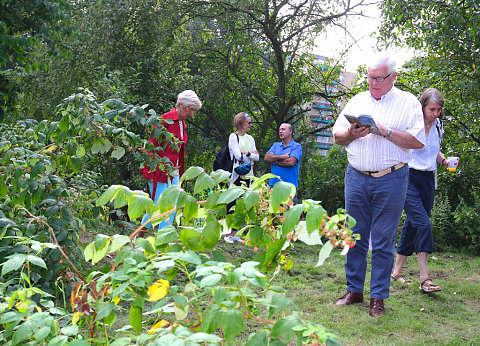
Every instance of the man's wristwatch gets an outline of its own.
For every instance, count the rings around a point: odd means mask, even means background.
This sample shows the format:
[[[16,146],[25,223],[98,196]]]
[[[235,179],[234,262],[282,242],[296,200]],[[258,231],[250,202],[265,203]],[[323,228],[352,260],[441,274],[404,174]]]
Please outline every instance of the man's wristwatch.
[[[392,130],[387,128],[387,134],[384,136],[383,137],[387,139],[389,138],[392,132]]]

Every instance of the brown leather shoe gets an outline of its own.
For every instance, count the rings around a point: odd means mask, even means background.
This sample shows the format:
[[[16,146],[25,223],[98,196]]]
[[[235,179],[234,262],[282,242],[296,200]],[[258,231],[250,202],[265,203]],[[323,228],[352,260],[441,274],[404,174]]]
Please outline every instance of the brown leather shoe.
[[[357,293],[347,290],[347,293],[337,300],[336,305],[349,305],[363,302],[363,293]]]
[[[372,298],[370,301],[370,310],[369,314],[372,316],[377,317],[386,313],[384,303],[382,299]]]

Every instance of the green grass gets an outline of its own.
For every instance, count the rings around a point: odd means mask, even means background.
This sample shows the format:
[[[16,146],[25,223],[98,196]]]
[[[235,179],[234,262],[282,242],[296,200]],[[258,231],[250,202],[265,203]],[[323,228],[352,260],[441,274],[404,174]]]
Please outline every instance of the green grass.
[[[409,286],[393,281],[390,290],[390,298],[385,301],[387,314],[378,318],[369,317],[369,270],[365,287],[365,302],[349,306],[334,306],[335,301],[345,293],[346,283],[344,268],[344,257],[335,250],[322,267],[315,267],[318,260],[319,247],[310,247],[297,242],[291,254],[296,264],[292,269],[277,276],[275,282],[286,289],[288,297],[301,309],[309,320],[322,325],[337,335],[343,345],[375,345],[379,344],[400,345],[480,345],[479,329],[480,323],[480,257],[471,257],[459,254],[435,253],[429,261],[429,273],[435,283],[441,285],[442,291],[431,294],[422,293],[419,289],[419,274],[415,257],[408,258],[404,272],[405,276],[414,282]],[[237,264],[254,256],[254,251],[240,244],[226,244],[220,241],[218,249],[226,255],[227,259]]]

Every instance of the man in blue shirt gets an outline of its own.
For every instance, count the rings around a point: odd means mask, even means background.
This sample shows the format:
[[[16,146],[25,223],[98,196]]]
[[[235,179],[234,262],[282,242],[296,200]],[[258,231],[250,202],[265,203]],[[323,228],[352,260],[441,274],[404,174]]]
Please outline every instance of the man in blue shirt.
[[[280,177],[282,181],[294,184],[297,189],[298,187],[299,171],[299,164],[302,154],[302,146],[293,140],[293,126],[287,123],[280,124],[279,135],[281,142],[275,142],[263,159],[267,162],[271,163],[271,173]],[[277,178],[271,178],[269,184],[272,188],[279,179]],[[297,195],[295,195],[294,202],[296,205],[297,201]]]

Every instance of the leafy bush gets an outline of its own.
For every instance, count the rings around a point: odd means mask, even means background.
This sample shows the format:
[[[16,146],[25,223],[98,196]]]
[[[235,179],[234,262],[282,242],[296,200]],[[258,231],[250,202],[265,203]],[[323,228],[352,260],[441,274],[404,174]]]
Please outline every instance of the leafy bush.
[[[70,96],[58,109],[59,122],[25,120],[1,128],[0,228],[2,259],[0,306],[0,342],[7,345],[30,344],[80,345],[108,343],[115,340],[115,344],[177,342],[218,344],[224,341],[230,342],[243,331],[245,319],[261,324],[250,338],[250,344],[263,343],[267,340],[280,343],[295,339],[300,343],[323,343],[334,336],[322,327],[309,322],[273,283],[276,273],[293,267],[293,260],[287,255],[292,242],[299,239],[309,244],[321,244],[321,236],[328,238],[319,255],[319,266],[335,247],[344,247],[343,254],[356,243],[349,229],[355,223],[341,210],[329,217],[318,202],[309,199],[294,207],[291,199],[296,191],[292,184],[278,182],[272,191],[266,183],[271,174],[259,178],[249,187],[219,188],[230,177],[227,172],[219,171],[208,174],[200,167],[189,167],[180,182],[187,182],[193,192],[189,193],[180,186],[169,186],[155,206],[146,193],[114,184],[92,205],[100,190],[95,173],[88,173],[88,160],[105,155],[118,159],[128,154],[155,167],[169,164],[148,153],[154,148],[147,141],[129,130],[129,124],[160,125],[154,136],[165,133],[154,111],[145,112],[145,107],[126,105],[121,100],[109,100],[99,105],[90,92]],[[176,211],[177,227],[169,226],[158,231],[154,237],[137,238],[143,224],[129,236],[118,234],[111,237],[100,233],[81,253],[77,242],[79,232],[97,232],[95,223],[86,222],[111,202],[115,208],[126,208],[129,218],[134,221],[148,211],[154,226]],[[240,229],[239,234],[257,254],[252,261],[234,267],[215,248],[222,234],[229,233],[232,228]],[[128,323],[112,331],[117,316],[128,312]],[[226,204],[237,201],[233,214],[226,215]],[[91,261],[92,269],[86,272],[83,260]],[[59,298],[63,298],[64,308],[58,308]],[[72,312],[66,311],[68,296]]]
[[[436,251],[445,251],[454,249],[456,246],[455,242],[458,240],[459,236],[456,231],[456,228],[452,228],[453,214],[452,209],[447,196],[435,195],[434,202],[431,214],[431,221],[434,243]]]
[[[469,253],[480,254],[480,202],[476,196],[474,206],[467,205],[463,199],[460,199],[460,204],[456,208],[454,214],[455,227],[459,236],[459,239],[462,239],[462,247],[466,249]]]
[[[317,151],[305,156],[306,163],[301,168],[307,172],[302,173],[303,179],[300,179],[299,186],[300,197],[303,198],[306,196],[322,202],[322,206],[326,209],[328,213],[334,213],[338,207],[344,205],[344,180],[346,168],[348,164],[345,150],[340,146],[335,145],[329,152],[328,156],[321,156]]]

